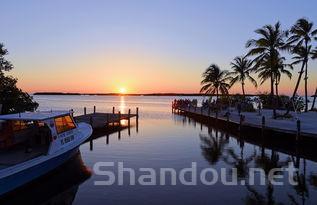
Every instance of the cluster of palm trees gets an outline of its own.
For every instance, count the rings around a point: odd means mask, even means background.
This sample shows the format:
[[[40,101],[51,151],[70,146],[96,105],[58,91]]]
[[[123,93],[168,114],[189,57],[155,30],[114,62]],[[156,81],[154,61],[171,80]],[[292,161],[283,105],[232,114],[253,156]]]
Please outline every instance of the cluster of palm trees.
[[[317,29],[313,29],[313,22],[301,17],[289,30],[282,30],[279,21],[274,25],[266,25],[254,32],[260,36],[256,39],[252,39],[247,42],[245,47],[249,49],[245,56],[235,58],[231,64],[233,71],[222,70],[215,64],[210,65],[203,74],[202,87],[200,92],[214,95],[218,98],[219,94],[226,95],[229,93],[229,89],[236,83],[241,83],[243,97],[245,94],[245,82],[250,81],[256,88],[258,85],[257,81],[251,76],[252,73],[257,74],[261,84],[269,80],[270,84],[270,88],[271,104],[273,108],[273,116],[276,117],[276,109],[279,92],[278,89],[282,75],[285,75],[291,79],[294,65],[300,65],[300,70],[293,93],[288,104],[288,113],[297,94],[300,83],[304,78],[305,86],[305,112],[308,112],[308,64],[309,60],[317,58],[317,47],[313,49],[313,42],[317,41]],[[286,59],[282,54],[284,53],[291,56],[292,62],[286,64]]]

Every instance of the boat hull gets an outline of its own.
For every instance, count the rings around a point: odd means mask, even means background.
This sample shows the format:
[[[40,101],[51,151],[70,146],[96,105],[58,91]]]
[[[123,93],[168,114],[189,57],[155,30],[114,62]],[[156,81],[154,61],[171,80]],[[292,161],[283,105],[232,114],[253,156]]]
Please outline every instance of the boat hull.
[[[51,171],[61,165],[65,162],[67,161],[78,152],[78,147],[72,149],[41,163],[14,174],[1,179],[0,180],[0,195],[2,195],[11,191],[23,185],[28,183],[37,178]]]

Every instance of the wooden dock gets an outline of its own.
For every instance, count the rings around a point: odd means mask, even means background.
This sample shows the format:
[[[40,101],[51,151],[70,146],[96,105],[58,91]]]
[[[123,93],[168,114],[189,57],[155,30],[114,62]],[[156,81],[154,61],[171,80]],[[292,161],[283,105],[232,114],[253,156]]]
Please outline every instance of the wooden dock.
[[[102,128],[109,126],[110,124],[114,125],[115,124],[120,124],[122,120],[127,120],[128,122],[128,126],[130,126],[130,122],[131,118],[135,117],[137,122],[138,122],[138,118],[139,116],[138,112],[138,108],[136,108],[136,113],[132,114],[130,109],[129,108],[128,113],[124,114],[123,115],[120,111],[116,113],[115,114],[115,109],[113,106],[113,112],[111,113],[104,113],[96,112],[96,107],[94,107],[94,112],[92,113],[86,113],[86,108],[84,108],[84,114],[79,116],[75,116],[74,118],[76,122],[81,123],[79,122],[84,122],[89,124],[91,125],[93,129]]]
[[[317,124],[313,122],[315,122],[317,118],[317,113],[302,113],[297,119],[293,120],[284,120],[272,119],[270,110],[262,110],[261,116],[257,113],[246,113],[248,112],[239,113],[236,111],[232,111],[228,114],[226,110],[221,112],[211,112],[210,109],[206,108],[190,106],[189,107],[174,107],[172,112],[174,112],[190,116],[194,118],[203,118],[209,121],[228,126],[234,127],[234,129],[240,130],[246,128],[251,128],[256,129],[260,131],[270,131],[284,134],[289,135],[293,135],[297,138],[302,137],[308,137],[312,138],[317,139],[317,135],[316,128]]]

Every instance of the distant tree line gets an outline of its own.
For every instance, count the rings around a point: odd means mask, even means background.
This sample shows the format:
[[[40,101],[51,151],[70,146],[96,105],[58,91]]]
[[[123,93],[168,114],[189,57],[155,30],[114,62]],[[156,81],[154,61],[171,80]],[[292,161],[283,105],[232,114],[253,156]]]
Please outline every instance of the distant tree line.
[[[297,96],[300,83],[304,79],[305,98],[303,111],[308,112],[308,62],[312,59],[317,59],[317,48],[315,44],[317,40],[317,30],[313,26],[313,22],[301,17],[289,30],[282,30],[279,22],[273,25],[266,25],[255,31],[259,38],[248,40],[245,47],[249,49],[245,55],[235,58],[231,64],[232,71],[222,70],[215,63],[209,66],[202,75],[203,80],[201,81],[202,87],[200,92],[208,94],[215,94],[218,99],[218,94],[227,95],[229,90],[234,84],[239,83],[241,84],[242,95],[245,96],[245,82],[250,81],[256,88],[258,85],[257,81],[250,74],[256,74],[259,80],[260,85],[267,81],[270,81],[270,92],[268,100],[273,112],[273,116],[277,117],[276,109],[281,101],[285,101],[285,98],[281,99],[279,93],[279,85],[283,74],[290,79],[292,78],[292,71],[295,65],[300,65],[300,69],[292,95],[285,103],[286,111],[285,116],[289,111],[294,109],[294,105],[299,98]],[[286,59],[283,54],[291,54],[291,63],[286,63]]]
[[[7,49],[6,49],[2,43],[0,43],[0,106],[0,113],[4,114],[20,112],[29,111],[33,111],[37,109],[38,105],[33,99],[27,92],[23,92],[20,88],[17,87],[17,79],[9,75],[5,75],[5,73],[13,69],[13,66],[11,62],[5,58],[8,53]]]

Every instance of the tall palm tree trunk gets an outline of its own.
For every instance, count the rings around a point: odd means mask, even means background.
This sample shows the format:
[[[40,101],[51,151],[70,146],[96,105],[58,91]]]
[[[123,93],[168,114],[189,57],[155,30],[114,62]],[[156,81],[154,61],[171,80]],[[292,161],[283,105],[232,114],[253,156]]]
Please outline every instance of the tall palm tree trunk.
[[[242,89],[243,97],[245,97],[245,84],[246,83],[242,82]]]
[[[279,107],[279,96],[278,87],[279,83],[278,78],[276,75],[275,84],[275,88],[276,102],[276,106]]]
[[[271,78],[271,95],[270,93],[271,97],[271,105],[273,109],[273,118],[276,118],[276,105],[274,95],[274,77],[272,73]]]
[[[317,88],[316,88],[314,97],[311,109],[312,111],[314,108],[317,96]]]
[[[291,98],[289,104],[288,102],[287,111],[285,114],[287,115],[290,111],[292,104],[292,102],[296,95],[298,90],[301,79],[304,72],[305,65],[306,60],[304,60],[302,64],[301,69],[299,73],[299,74],[296,85]]]
[[[305,71],[305,79],[304,77],[305,83],[305,112],[308,112],[308,73],[307,66],[308,62],[306,62]]]

